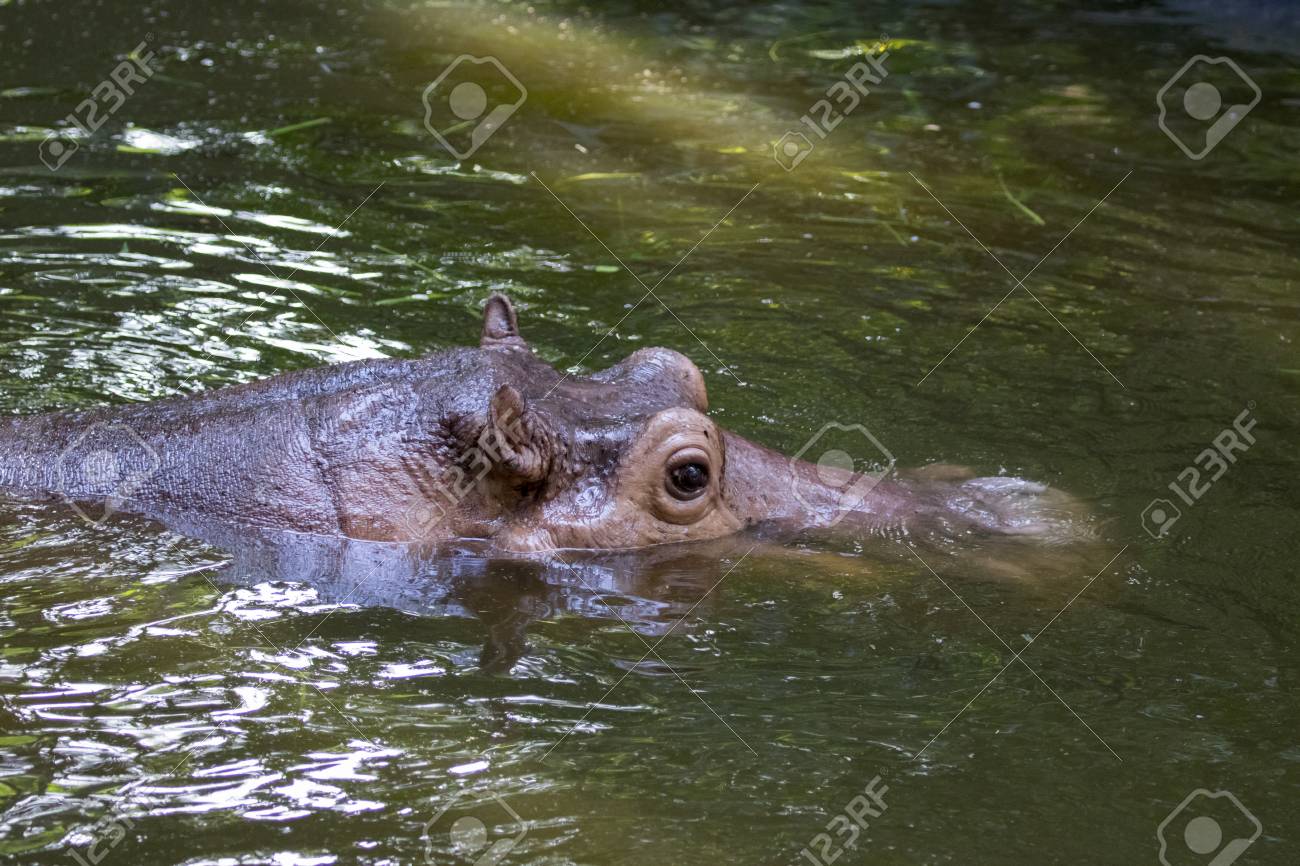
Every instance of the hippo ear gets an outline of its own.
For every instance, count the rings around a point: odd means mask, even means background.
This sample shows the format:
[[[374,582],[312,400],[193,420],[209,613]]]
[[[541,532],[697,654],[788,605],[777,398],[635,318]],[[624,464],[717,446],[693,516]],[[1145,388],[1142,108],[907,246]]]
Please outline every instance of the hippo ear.
[[[550,471],[557,452],[557,439],[541,415],[527,406],[521,394],[509,384],[500,386],[491,399],[489,406],[488,425],[498,458],[497,471],[515,483],[535,483],[544,480]]]
[[[508,297],[495,292],[489,298],[485,306],[480,345],[484,348],[527,348],[527,344],[519,334],[516,313]]]

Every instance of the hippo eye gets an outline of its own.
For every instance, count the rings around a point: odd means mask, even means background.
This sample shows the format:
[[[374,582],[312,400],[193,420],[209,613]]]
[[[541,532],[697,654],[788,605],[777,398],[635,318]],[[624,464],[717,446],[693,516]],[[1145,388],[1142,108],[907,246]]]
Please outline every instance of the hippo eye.
[[[709,485],[709,471],[707,465],[700,462],[692,461],[675,466],[669,470],[667,487],[670,493],[679,499],[687,500],[697,498]]]

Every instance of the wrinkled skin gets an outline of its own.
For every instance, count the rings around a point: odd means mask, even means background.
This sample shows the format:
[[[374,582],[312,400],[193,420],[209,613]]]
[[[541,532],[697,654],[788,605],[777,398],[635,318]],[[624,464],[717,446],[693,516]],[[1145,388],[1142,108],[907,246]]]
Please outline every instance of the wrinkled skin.
[[[756,524],[954,538],[973,533],[1055,536],[1070,523],[1062,493],[1015,478],[975,478],[953,467],[884,478],[861,497],[844,495],[856,478],[788,458],[719,428],[708,416],[704,379],[691,361],[672,350],[648,348],[591,377],[563,376],[533,354],[520,334],[513,306],[499,294],[487,302],[480,345],[409,360],[360,361],[293,373],[191,397],[83,412],[62,412],[0,421],[0,488],[15,492],[42,493],[81,503],[107,500],[115,508],[161,519],[189,515],[225,523],[376,541],[402,542],[481,538],[504,550],[526,552],[562,548],[620,549],[722,537]]]

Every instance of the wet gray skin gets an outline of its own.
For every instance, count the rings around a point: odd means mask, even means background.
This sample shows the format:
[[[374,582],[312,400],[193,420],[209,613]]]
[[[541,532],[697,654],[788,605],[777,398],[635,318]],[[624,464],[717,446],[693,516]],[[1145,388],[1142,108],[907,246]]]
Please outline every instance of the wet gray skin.
[[[565,548],[622,549],[716,538],[759,524],[793,530],[837,528],[850,532],[956,538],[974,533],[1058,538],[1076,531],[1068,496],[1017,478],[977,478],[957,467],[941,467],[876,479],[792,459],[727,432],[708,418],[704,378],[689,358],[668,349],[643,348],[609,369],[587,377],[562,375],[535,355],[520,334],[514,309],[505,296],[495,295],[486,304],[480,345],[409,360],[361,361],[290,373],[197,396],[137,405],[9,419],[0,432],[0,486],[11,492],[56,495],[77,503],[109,502],[113,508],[169,521],[195,516],[228,524],[376,541],[432,542],[475,537],[509,552]]]

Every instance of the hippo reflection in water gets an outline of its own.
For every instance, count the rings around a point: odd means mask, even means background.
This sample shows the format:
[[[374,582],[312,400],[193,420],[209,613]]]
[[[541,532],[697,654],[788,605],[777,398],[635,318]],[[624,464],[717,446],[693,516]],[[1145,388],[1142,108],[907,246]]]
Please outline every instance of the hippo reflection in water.
[[[752,551],[759,540],[738,535],[690,545],[667,545],[627,551],[563,551],[543,557],[497,552],[483,541],[450,541],[435,545],[381,543],[329,536],[259,530],[182,518],[172,524],[174,531],[217,548],[225,554],[211,579],[224,587],[244,587],[225,597],[223,606],[305,605],[309,611],[386,608],[418,617],[469,617],[483,624],[483,646],[476,662],[485,672],[506,672],[529,650],[528,631],[533,623],[558,617],[578,617],[599,624],[619,624],[654,642],[675,632],[680,639],[699,627],[688,615],[709,598],[711,590]],[[201,552],[180,539],[152,545],[156,531],[143,522],[125,518],[115,524],[151,564],[150,579],[178,577],[214,568],[211,551]],[[821,552],[798,552],[764,546],[780,567],[825,568]],[[246,638],[264,645],[265,634],[247,630]],[[339,619],[334,626],[347,635],[353,630]]]
[[[1069,498],[1040,484],[1013,478],[975,478],[960,469],[899,474],[880,480],[864,495],[851,472],[794,460],[721,429],[708,416],[703,375],[687,357],[668,349],[647,348],[592,376],[563,375],[535,356],[519,332],[515,310],[505,296],[493,295],[486,303],[480,347],[455,349],[412,360],[366,360],[283,374],[259,382],[146,404],[15,418],[0,423],[0,487],[12,492],[60,496],[76,504],[109,501],[117,509],[169,521],[198,517],[221,524],[386,542],[439,542],[472,537],[503,551],[534,552],[566,548],[621,549],[718,538],[755,525],[801,530],[839,526],[850,532],[935,537],[1014,535],[1054,538],[1071,533]]]

